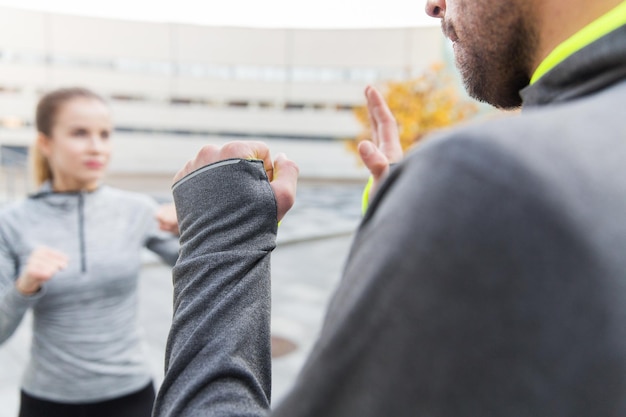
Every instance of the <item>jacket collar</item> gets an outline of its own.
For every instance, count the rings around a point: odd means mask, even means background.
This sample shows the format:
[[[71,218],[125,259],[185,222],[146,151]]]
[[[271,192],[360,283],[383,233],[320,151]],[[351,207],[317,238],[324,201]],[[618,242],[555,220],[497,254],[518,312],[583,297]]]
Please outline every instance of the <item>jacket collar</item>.
[[[520,91],[524,107],[529,107],[567,101],[588,95],[608,87],[626,78],[626,24],[581,49],[564,60],[540,78],[533,84],[528,86]]]
[[[52,185],[50,181],[45,181],[37,191],[29,196],[30,199],[43,199],[54,205],[66,205],[75,199],[74,197],[81,195],[85,196],[96,195],[103,189],[103,185],[97,186],[99,187],[92,191],[77,191],[57,192],[52,189]]]

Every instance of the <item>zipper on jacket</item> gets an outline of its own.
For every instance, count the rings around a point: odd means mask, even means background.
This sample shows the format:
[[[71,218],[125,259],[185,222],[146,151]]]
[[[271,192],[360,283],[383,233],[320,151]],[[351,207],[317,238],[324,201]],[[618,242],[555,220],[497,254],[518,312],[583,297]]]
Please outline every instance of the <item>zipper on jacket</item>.
[[[79,192],[78,197],[78,216],[79,238],[80,253],[81,263],[81,270],[84,274],[86,271],[86,258],[85,241],[84,218],[84,197],[83,192]]]

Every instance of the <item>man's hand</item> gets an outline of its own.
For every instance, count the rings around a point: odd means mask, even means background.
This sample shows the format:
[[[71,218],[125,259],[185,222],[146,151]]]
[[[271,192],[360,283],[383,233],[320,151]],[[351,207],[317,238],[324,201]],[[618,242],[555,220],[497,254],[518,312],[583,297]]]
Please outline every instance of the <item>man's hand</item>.
[[[31,295],[39,291],[42,285],[49,280],[58,272],[66,268],[68,263],[68,258],[64,253],[45,247],[39,247],[32,252],[29,257],[25,268],[22,274],[17,279],[15,284],[19,292],[25,295]]]
[[[178,224],[176,211],[174,203],[161,204],[157,210],[155,217],[159,223],[159,228],[164,231],[169,232],[175,235],[179,234]]]
[[[204,166],[223,160],[235,158],[262,161],[276,199],[277,205],[278,221],[280,221],[295,202],[297,179],[299,172],[297,165],[283,154],[279,154],[273,162],[267,145],[262,142],[242,141],[228,143],[222,146],[206,145],[199,151],[195,158],[189,161],[174,177],[174,183],[192,172]]]
[[[368,86],[365,90],[365,95],[367,100],[368,114],[370,122],[372,135],[372,141],[366,140],[359,143],[358,148],[359,154],[363,162],[370,172],[374,181],[373,186],[369,194],[369,198],[372,198],[381,181],[385,178],[388,173],[390,164],[400,161],[403,157],[403,153],[399,137],[396,121],[381,93],[371,86]]]

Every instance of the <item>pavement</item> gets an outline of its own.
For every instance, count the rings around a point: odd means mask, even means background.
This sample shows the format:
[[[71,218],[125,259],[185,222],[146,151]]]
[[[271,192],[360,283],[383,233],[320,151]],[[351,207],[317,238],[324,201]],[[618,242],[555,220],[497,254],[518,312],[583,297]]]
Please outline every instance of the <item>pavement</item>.
[[[321,325],[326,307],[338,282],[354,231],[360,218],[360,195],[362,183],[329,183],[300,185],[295,205],[282,222],[279,230],[277,246],[272,256],[272,336],[278,341],[283,341],[276,346],[283,349],[283,355],[274,358],[272,399],[275,405],[287,393],[304,362],[315,341]],[[151,255],[146,254],[140,278],[139,320],[144,333],[146,356],[158,387],[162,380],[164,357],[164,348],[171,321],[172,307],[172,292],[170,268],[158,262]],[[16,417],[18,408],[20,379],[29,355],[31,317],[27,316],[11,339],[0,347],[0,417]]]

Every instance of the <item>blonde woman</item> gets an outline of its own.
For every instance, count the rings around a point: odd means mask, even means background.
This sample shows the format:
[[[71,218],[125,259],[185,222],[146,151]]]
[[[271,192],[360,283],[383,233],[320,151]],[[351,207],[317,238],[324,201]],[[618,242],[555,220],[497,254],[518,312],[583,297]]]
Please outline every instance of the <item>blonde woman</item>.
[[[38,193],[0,210],[0,343],[11,337],[27,310],[33,310],[33,333],[31,355],[22,381],[20,417],[48,416],[149,416],[154,398],[153,381],[144,359],[137,322],[137,288],[142,248],[148,248],[172,266],[178,257],[177,235],[160,230],[157,204],[147,196],[104,186],[102,180],[110,160],[112,124],[110,109],[101,97],[85,88],[69,88],[50,92],[39,101],[36,114],[37,139],[34,149],[34,173],[40,185]]]

